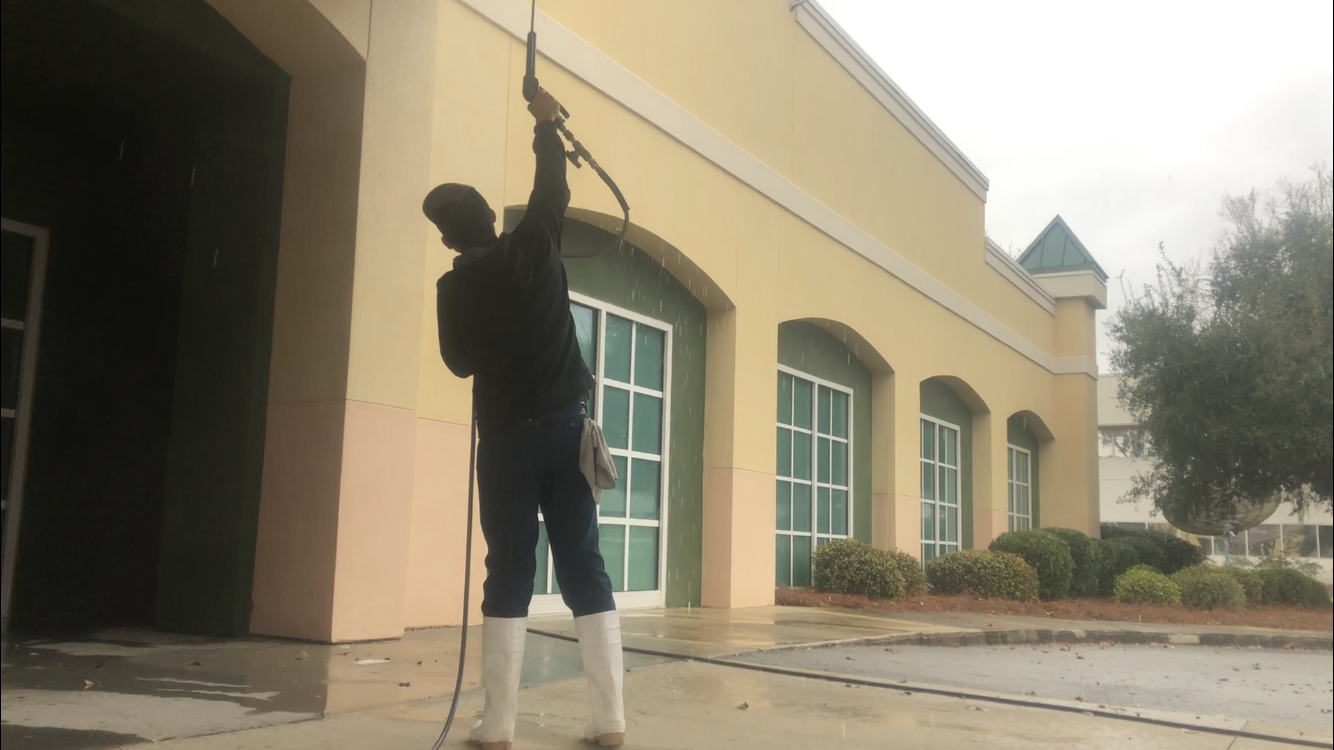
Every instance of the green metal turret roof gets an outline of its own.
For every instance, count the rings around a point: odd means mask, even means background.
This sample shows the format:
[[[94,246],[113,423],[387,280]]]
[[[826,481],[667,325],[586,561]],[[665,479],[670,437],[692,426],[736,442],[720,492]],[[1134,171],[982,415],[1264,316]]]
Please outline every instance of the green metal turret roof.
[[[1108,276],[1088,250],[1058,214],[1019,257],[1018,263],[1031,274],[1036,275],[1087,270],[1093,270],[1101,281],[1106,281]]]

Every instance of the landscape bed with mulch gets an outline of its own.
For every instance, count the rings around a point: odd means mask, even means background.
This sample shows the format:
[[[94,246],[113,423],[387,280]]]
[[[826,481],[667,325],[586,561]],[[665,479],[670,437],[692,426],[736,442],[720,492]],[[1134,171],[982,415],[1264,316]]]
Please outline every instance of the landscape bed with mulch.
[[[820,593],[810,589],[782,587],[776,590],[776,605],[821,607],[890,612],[950,612],[1024,616],[1071,620],[1241,626],[1328,632],[1334,631],[1334,608],[1317,609],[1277,606],[1261,606],[1238,610],[1206,610],[1167,606],[1122,604],[1109,599],[1065,599],[1027,602],[995,599],[980,599],[967,595],[943,595],[931,594],[906,597],[900,600],[871,600],[861,596]]]

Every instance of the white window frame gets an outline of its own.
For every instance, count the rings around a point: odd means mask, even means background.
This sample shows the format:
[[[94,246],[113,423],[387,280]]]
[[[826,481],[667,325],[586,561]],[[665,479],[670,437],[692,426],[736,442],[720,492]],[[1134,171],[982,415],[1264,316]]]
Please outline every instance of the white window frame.
[[[613,596],[618,609],[644,609],[665,607],[669,503],[668,495],[670,462],[671,393],[673,330],[670,324],[586,295],[569,292],[570,301],[593,309],[598,314],[597,349],[595,360],[596,397],[593,418],[601,425],[605,400],[602,390],[605,384],[604,367],[606,316],[611,314],[664,332],[663,391],[614,380],[614,387],[631,392],[627,425],[633,438],[634,393],[662,398],[662,456],[628,450],[609,448],[612,454],[627,457],[627,463],[635,458],[658,461],[660,465],[659,490],[659,519],[655,521],[629,518],[615,520],[615,524],[627,526],[622,563],[628,576],[630,543],[628,528],[634,526],[658,527],[658,547],[657,586],[656,590],[614,592]],[[535,593],[529,608],[530,615],[565,614],[571,613],[559,593]],[[547,589],[556,577],[548,539],[547,558]],[[634,349],[633,345],[630,368],[632,380],[634,376]],[[629,486],[625,493],[629,502]]]
[[[0,229],[33,238],[33,254],[31,259],[28,304],[24,321],[3,320],[4,327],[23,330],[24,338],[21,354],[18,395],[15,413],[3,416],[15,420],[8,493],[5,507],[6,517],[3,559],[0,563],[0,617],[7,633],[10,616],[19,532],[21,525],[34,385],[40,335],[44,286],[50,234],[47,228],[0,218]]]
[[[1032,501],[1033,474],[1032,469],[1032,451],[1016,445],[1007,444],[1007,493],[1008,505],[1007,510],[1008,530],[1013,531],[1033,528]],[[1027,493],[1027,513],[1021,513],[1016,511],[1017,490],[1022,487]],[[1017,461],[1021,457],[1026,465],[1028,482],[1018,482]],[[1023,527],[1016,524],[1021,518],[1024,522]]]
[[[775,421],[776,427],[809,434],[811,438],[811,532],[778,530],[774,522],[775,535],[798,536],[810,536],[812,560],[821,539],[833,540],[853,538],[855,534],[854,466],[853,443],[855,424],[854,391],[849,387],[823,379],[797,369],[780,364],[776,367],[778,372],[813,383],[811,426],[809,430]],[[821,483],[818,478],[818,441],[820,437],[847,444],[848,461],[847,476],[848,513],[847,534],[818,533],[818,491],[821,486],[831,489],[842,488],[829,482]],[[818,434],[818,396],[820,387],[843,393],[848,397],[848,435],[847,439]],[[796,480],[789,477],[787,481],[793,483],[805,480]],[[788,580],[794,580],[790,568]],[[790,567],[792,557],[788,555]]]
[[[963,519],[962,515],[963,485],[963,471],[962,430],[960,426],[920,412],[919,419],[937,425],[933,450],[934,459],[929,460],[921,457],[921,423],[918,424],[918,444],[919,464],[928,463],[933,464],[934,480],[934,497],[931,501],[935,507],[935,539],[929,540],[922,538],[919,543],[924,544],[929,541],[936,546],[934,557],[938,557],[949,552],[963,549]],[[941,466],[955,469],[958,478],[956,502],[952,505],[955,518],[958,540],[954,542],[943,542],[939,540],[941,527],[940,474]],[[955,430],[957,443],[955,447],[956,465],[951,467],[940,462],[938,431],[939,426]],[[920,509],[922,502],[929,502],[921,497],[919,472],[919,513],[918,528],[920,537],[921,524]],[[953,548],[941,551],[942,544]],[[947,504],[943,507],[951,507]]]

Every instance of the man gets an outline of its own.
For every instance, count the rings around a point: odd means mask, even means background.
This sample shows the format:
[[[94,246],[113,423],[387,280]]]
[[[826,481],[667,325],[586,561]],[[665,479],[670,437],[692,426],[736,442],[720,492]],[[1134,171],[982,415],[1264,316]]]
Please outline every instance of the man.
[[[527,107],[535,119],[536,175],[526,214],[512,233],[495,235],[496,214],[474,188],[448,183],[429,192],[422,209],[440,231],[444,245],[458,253],[452,269],[437,281],[439,340],[443,359],[454,375],[474,378],[473,395],[480,440],[477,457],[481,527],[488,546],[483,601],[483,683],[486,706],[470,740],[488,750],[509,750],[513,738],[528,608],[534,589],[539,508],[543,513],[562,596],[574,615],[593,713],[585,738],[601,746],[623,745],[625,728],[622,699],[623,667],[619,621],[599,546],[597,510],[585,436],[600,442],[600,431],[587,420],[585,402],[595,383],[579,351],[560,251],[564,214],[569,202],[564,147],[556,128],[560,105],[544,90]]]

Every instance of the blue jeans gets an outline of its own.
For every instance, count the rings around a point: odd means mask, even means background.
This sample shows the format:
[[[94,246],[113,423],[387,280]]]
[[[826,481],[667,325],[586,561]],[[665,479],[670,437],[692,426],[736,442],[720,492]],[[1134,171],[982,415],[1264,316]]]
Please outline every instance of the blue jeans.
[[[576,617],[615,610],[611,586],[599,548],[597,504],[577,462],[586,411],[583,404],[574,404],[546,417],[484,432],[479,441],[477,462],[481,527],[488,546],[482,612],[487,617],[513,618],[526,616],[534,589],[539,508],[543,515],[562,597]]]

